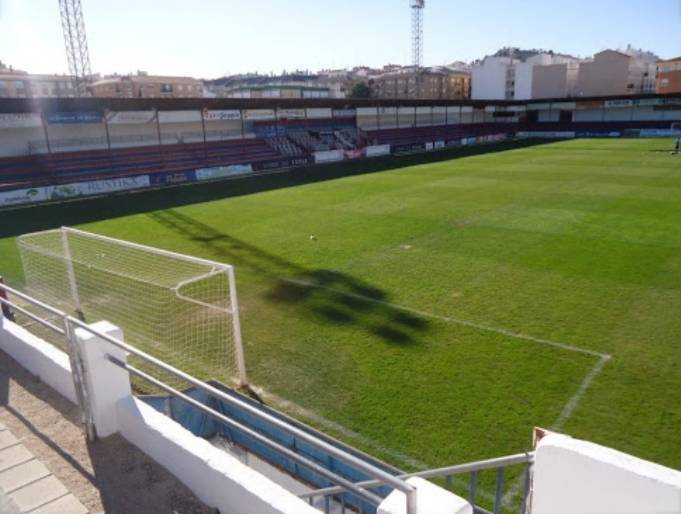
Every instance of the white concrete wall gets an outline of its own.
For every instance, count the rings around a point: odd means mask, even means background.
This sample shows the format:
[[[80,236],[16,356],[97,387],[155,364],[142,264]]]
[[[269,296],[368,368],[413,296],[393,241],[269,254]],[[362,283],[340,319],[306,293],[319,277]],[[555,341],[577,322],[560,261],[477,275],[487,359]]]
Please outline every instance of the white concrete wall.
[[[527,100],[532,98],[532,92],[533,72],[535,64],[532,62],[515,63],[515,74],[514,99],[519,100]]]
[[[681,121],[681,109],[679,110],[670,110],[662,111],[664,114],[664,119],[670,121]]]
[[[98,437],[107,437],[114,434],[118,431],[118,421],[116,411],[116,404],[120,399],[127,398],[132,395],[128,370],[113,365],[108,359],[109,355],[118,359],[124,363],[127,359],[127,352],[95,335],[91,332],[77,327],[75,334],[84,368],[88,394],[88,401],[91,407],[92,416]],[[118,340],[123,340],[123,333],[119,328],[106,321],[101,321],[90,325],[95,330]]]
[[[0,128],[0,157],[4,157],[26,155],[30,153],[29,143],[33,141],[33,153],[41,153],[46,152],[47,146],[45,143],[45,136],[43,127],[15,127],[13,128]]]
[[[358,108],[356,112],[356,122],[358,127],[364,130],[373,130],[377,128],[378,124],[378,109],[373,107],[368,107],[366,108]]]
[[[538,122],[558,122],[560,119],[560,110],[540,110],[538,116]]]
[[[203,141],[203,129],[200,119],[199,121],[187,122],[172,122],[160,123],[161,143],[164,144],[171,144],[194,143]]]
[[[166,468],[185,484],[205,503],[218,509],[223,514],[319,514],[318,510],[245,465],[235,458],[204,440],[195,436],[167,417],[132,396],[117,403],[117,414],[121,435]]]
[[[601,514],[606,513],[629,514],[669,514],[681,512],[681,472],[677,471],[592,443],[575,439],[559,434],[550,434],[539,442],[536,452],[533,483],[532,514]]]
[[[378,116],[379,118],[378,123],[381,129],[391,129],[398,128],[397,107],[383,107],[378,109]]]
[[[578,122],[601,122],[603,119],[603,110],[599,109],[594,110],[575,110],[573,116],[573,121]]]
[[[406,481],[417,489],[417,510],[419,514],[473,514],[473,508],[466,500],[426,480],[419,478],[411,478]],[[404,493],[398,491],[394,491],[379,505],[377,514],[406,514],[406,497]]]
[[[95,150],[107,148],[106,133],[103,123],[63,123],[51,124],[46,125],[52,153],[67,152],[86,150]]]
[[[506,72],[508,59],[487,57],[481,64],[477,64],[472,67],[472,99],[505,99],[506,87]]]
[[[632,118],[632,110],[629,106],[625,108],[615,108],[605,109],[604,117],[604,121],[630,121]]]
[[[237,139],[242,137],[242,124],[240,119],[238,120],[206,120],[205,123],[206,137],[207,141],[217,141],[229,139]]]
[[[77,329],[76,334],[81,347],[93,417],[100,438],[117,432],[171,472],[209,506],[217,508],[223,514],[320,514],[318,511],[296,496],[205,440],[195,436],[175,422],[132,396],[128,373],[107,360],[107,353],[125,361],[126,353],[82,329]],[[76,398],[68,355],[0,315],[0,349],[12,357],[22,366],[75,404]],[[92,327],[117,338],[123,337],[121,331],[107,322],[98,322]]]
[[[651,107],[643,107],[639,106],[634,109],[633,114],[633,120],[638,121],[655,121],[664,119],[664,111],[656,111]]]
[[[400,128],[407,128],[415,126],[415,107],[398,107],[398,123]]]
[[[147,123],[130,124],[114,123],[109,124],[108,128],[110,139],[111,148],[125,148],[141,146],[156,146],[158,143],[158,129],[155,119]]]
[[[35,336],[23,328],[0,315],[0,349],[12,357],[23,367],[75,404],[77,400],[71,374],[71,368],[68,355],[54,346]]]

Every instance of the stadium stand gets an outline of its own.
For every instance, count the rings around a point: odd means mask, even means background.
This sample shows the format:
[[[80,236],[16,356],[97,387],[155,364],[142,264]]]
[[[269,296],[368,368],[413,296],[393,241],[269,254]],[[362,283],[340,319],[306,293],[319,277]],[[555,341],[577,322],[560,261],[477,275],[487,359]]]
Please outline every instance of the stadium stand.
[[[161,172],[193,170],[204,167],[252,163],[277,159],[283,157],[282,153],[272,148],[264,139],[249,139],[225,141],[217,143],[199,143],[141,147],[46,154],[0,159],[0,189],[11,189],[17,187],[67,183],[76,180],[93,180],[105,178],[114,178]]]
[[[128,133],[123,129],[90,131],[60,128],[57,135],[51,135],[46,125],[44,139],[34,127],[24,132],[20,120],[16,134],[8,131],[6,157],[0,158],[0,190],[94,180],[190,171],[198,169],[242,164],[253,165],[254,169],[270,169],[313,162],[314,152],[339,151],[347,159],[355,151],[371,145],[390,145],[389,152],[400,153],[436,148],[468,138],[487,136],[513,136],[520,132],[544,132],[543,137],[550,137],[550,133],[574,132],[577,137],[587,136],[632,135],[639,129],[668,129],[681,113],[681,99],[662,98],[655,109],[644,106],[626,111],[632,121],[608,121],[611,109],[600,107],[585,111],[576,110],[568,117],[593,120],[589,121],[557,121],[565,116],[539,110],[521,116],[511,111],[484,113],[485,123],[464,121],[479,119],[481,110],[455,110],[456,124],[436,124],[432,109],[427,124],[417,116],[417,107],[399,107],[391,124],[401,128],[380,128],[383,118],[377,106],[374,115],[360,114],[360,108],[346,107],[341,116],[328,118],[248,120],[244,118],[233,126],[221,125],[200,126],[198,122],[183,125],[176,129],[160,125],[151,128],[145,133],[136,129]],[[407,117],[400,115],[401,109],[412,109]],[[296,109],[290,116],[301,116],[302,109]],[[29,153],[19,157],[11,151]]]
[[[393,146],[399,146],[425,143],[440,140],[444,141],[503,133],[512,134],[525,131],[550,132],[589,132],[598,133],[619,132],[634,129],[647,129],[668,128],[668,122],[646,121],[629,121],[625,122],[545,122],[523,123],[487,123],[416,127],[367,131],[366,134],[371,144],[389,144]]]
[[[285,136],[274,136],[266,139],[267,144],[274,150],[285,156],[291,157],[295,157],[303,155],[306,153],[303,148],[298,145]]]
[[[517,124],[500,123],[474,124],[405,128],[367,131],[367,136],[372,144],[389,144],[393,146],[398,146],[431,142],[438,140],[452,140],[466,137],[470,137],[503,133],[514,133],[517,129]]]

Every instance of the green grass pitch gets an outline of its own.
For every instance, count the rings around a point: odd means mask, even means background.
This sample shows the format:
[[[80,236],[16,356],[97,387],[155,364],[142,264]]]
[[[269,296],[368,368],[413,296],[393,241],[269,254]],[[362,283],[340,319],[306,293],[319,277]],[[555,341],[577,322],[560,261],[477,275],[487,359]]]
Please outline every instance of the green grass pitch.
[[[246,357],[252,383],[289,402],[278,406],[400,467],[440,466],[528,450],[533,425],[556,429],[681,469],[681,157],[670,157],[671,140],[573,140],[407,166],[396,159],[394,169],[169,208],[148,211],[90,223],[78,223],[78,209],[86,221],[103,201],[0,213],[17,234],[25,226],[72,224],[91,231],[236,265]],[[21,269],[13,237],[0,238],[0,270],[12,284],[22,284]],[[116,197],[115,202],[144,202],[144,194]],[[158,194],[181,196],[185,187]]]

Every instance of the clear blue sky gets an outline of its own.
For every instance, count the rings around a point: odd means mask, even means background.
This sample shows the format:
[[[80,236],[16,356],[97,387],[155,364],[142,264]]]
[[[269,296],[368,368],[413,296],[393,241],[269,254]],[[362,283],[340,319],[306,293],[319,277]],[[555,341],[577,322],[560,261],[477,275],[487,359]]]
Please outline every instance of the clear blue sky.
[[[297,68],[315,70],[328,67],[376,66],[388,63],[408,64],[410,57],[410,14],[407,0],[108,0],[82,0],[93,71],[101,73],[147,71],[151,73],[192,75],[207,78],[244,71],[278,72]],[[425,15],[425,64],[429,65],[461,60],[469,61],[493,52],[501,46],[540,47],[587,57],[606,47],[623,47],[627,44],[652,50],[665,58],[681,56],[681,0],[427,0]],[[0,0],[0,60],[31,72],[67,72],[64,52],[57,0]]]

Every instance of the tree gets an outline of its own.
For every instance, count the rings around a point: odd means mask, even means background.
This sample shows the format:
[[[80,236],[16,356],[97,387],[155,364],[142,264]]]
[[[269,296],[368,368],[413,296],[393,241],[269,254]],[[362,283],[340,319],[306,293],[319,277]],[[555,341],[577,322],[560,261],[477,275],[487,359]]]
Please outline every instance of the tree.
[[[370,98],[371,94],[371,91],[368,85],[364,82],[361,82],[354,84],[350,92],[349,97],[352,98]]]

